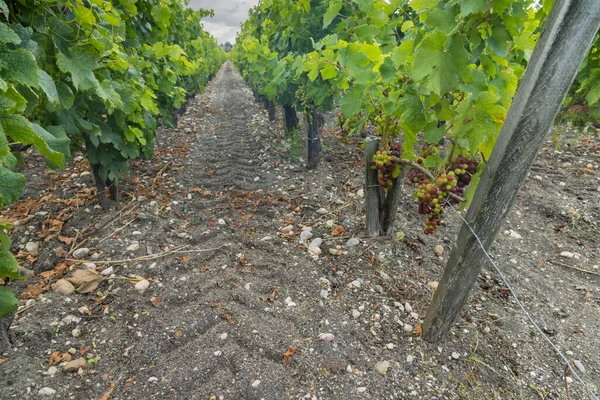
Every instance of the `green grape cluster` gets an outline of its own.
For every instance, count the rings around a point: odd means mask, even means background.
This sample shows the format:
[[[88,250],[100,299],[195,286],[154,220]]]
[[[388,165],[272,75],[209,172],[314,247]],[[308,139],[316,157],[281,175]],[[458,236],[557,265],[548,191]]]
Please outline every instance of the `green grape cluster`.
[[[383,189],[387,190],[393,186],[393,181],[399,174],[399,164],[401,152],[401,144],[396,143],[389,145],[389,150],[380,150],[373,156],[373,169],[376,169],[378,173],[378,182]]]
[[[409,182],[417,187],[414,196],[419,202],[419,214],[425,214],[427,218],[424,233],[428,235],[434,234],[441,224],[441,219],[444,209],[449,202],[452,205],[459,204],[462,200],[464,192],[471,181],[472,175],[474,174],[479,163],[477,159],[473,158],[469,159],[460,155],[432,181],[426,177],[424,172],[418,168],[414,168],[409,172],[408,177]],[[417,161],[418,165],[423,165],[424,161],[420,156]]]

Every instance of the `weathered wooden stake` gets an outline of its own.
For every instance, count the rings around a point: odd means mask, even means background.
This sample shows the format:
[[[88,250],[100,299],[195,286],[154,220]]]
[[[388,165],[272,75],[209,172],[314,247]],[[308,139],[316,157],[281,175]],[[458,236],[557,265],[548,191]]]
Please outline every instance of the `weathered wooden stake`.
[[[312,109],[305,110],[304,115],[304,129],[306,144],[306,164],[308,169],[313,169],[317,167],[321,154],[321,149],[322,151],[320,136],[322,128],[324,125],[324,117],[314,108]]]
[[[403,165],[400,175],[396,178],[392,180],[393,184],[392,188],[387,191],[385,202],[381,216],[382,234],[390,236],[393,231],[393,225],[396,218],[401,192],[402,194],[402,184],[406,177],[405,173],[406,169]]]
[[[282,106],[283,110],[283,115],[284,127],[286,136],[292,136],[296,132],[299,120],[295,108],[291,105],[286,104]]]
[[[379,149],[379,138],[372,136],[366,137],[365,146],[365,178],[366,218],[366,223],[368,235],[372,237],[380,236],[381,232],[380,210],[382,205],[383,191],[378,183],[377,172],[372,166],[373,157]]]
[[[267,107],[269,121],[273,122],[276,118],[276,109],[275,102],[271,100],[266,100],[266,109]]]
[[[518,89],[494,149],[465,218],[481,239],[486,249],[490,246],[513,203],[540,148],[545,140],[553,121],[600,26],[600,0],[556,0],[554,4]],[[424,339],[431,342],[439,341],[447,334],[468,298],[468,294],[474,283],[481,265],[485,263],[485,254],[467,226],[463,224],[444,272],[427,313],[423,326]]]

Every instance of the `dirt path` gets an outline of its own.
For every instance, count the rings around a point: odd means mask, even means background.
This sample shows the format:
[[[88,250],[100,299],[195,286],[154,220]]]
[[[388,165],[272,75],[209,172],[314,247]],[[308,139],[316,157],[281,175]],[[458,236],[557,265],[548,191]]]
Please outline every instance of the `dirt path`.
[[[48,291],[26,303],[13,324],[14,350],[6,354],[0,367],[0,399],[51,398],[95,399],[160,399],[278,400],[283,399],[566,399],[562,364],[525,321],[496,274],[485,266],[467,309],[446,342],[438,345],[425,344],[413,330],[419,325],[445,261],[433,253],[433,245],[442,244],[447,256],[457,229],[457,219],[451,216],[435,238],[421,236],[422,222],[407,191],[397,228],[406,234],[405,239],[367,239],[364,235],[360,138],[342,146],[330,121],[325,132],[326,155],[318,170],[306,172],[293,154],[294,147],[267,120],[237,71],[227,62],[204,94],[195,97],[176,130],[161,132],[155,160],[136,162],[124,191],[137,199],[123,208],[134,210],[86,238],[91,260],[99,272],[112,267],[113,279],[105,279],[95,293],[64,296]],[[560,347],[585,365],[587,382],[600,382],[599,342],[600,290],[597,276],[570,270],[551,261],[575,265],[598,272],[591,266],[599,264],[597,171],[600,145],[594,141],[562,153],[546,148],[505,227],[520,234],[500,236],[492,251],[521,296]],[[71,237],[100,226],[120,215],[82,206],[65,224],[61,233]],[[52,268],[63,259],[54,247],[62,245],[54,239],[44,244],[32,268],[39,272]],[[51,368],[48,357],[54,352],[88,359],[88,365],[80,374],[62,371],[63,362]],[[70,185],[59,182],[54,190],[74,195],[92,186],[89,175],[68,170],[61,179],[77,176]],[[30,185],[23,204],[44,195],[44,168],[38,165],[28,178]],[[38,215],[12,233],[16,246],[44,222]],[[306,246],[315,238],[322,238],[321,254],[309,254]],[[141,277],[150,280],[150,287],[140,294],[133,286]],[[584,398],[580,386],[571,385],[571,398]],[[138,258],[176,250],[182,251],[150,260]],[[311,230],[313,238],[302,242],[301,230]],[[13,288],[24,290],[32,282],[15,283]],[[573,259],[558,256],[564,249],[573,252]],[[62,212],[52,202],[49,217]],[[106,264],[113,259],[132,259],[125,263]],[[348,245],[349,239],[359,239],[358,245]],[[73,264],[72,269],[95,267]]]

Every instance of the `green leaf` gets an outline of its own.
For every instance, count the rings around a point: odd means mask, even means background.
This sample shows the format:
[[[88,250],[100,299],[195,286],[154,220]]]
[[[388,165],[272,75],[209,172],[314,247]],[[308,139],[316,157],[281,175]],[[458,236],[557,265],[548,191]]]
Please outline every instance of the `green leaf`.
[[[492,52],[496,55],[501,58],[506,58],[511,47],[511,43],[512,39],[509,33],[504,26],[498,25],[494,25],[492,28],[492,33],[491,37],[487,41],[488,45]]]
[[[14,81],[27,86],[38,87],[39,82],[38,67],[34,55],[30,51],[23,49],[11,50],[0,46],[0,70],[4,69],[3,78]]]
[[[59,100],[59,94],[56,87],[55,83],[48,73],[41,69],[38,70],[40,86],[46,95],[48,99],[52,104],[56,104]]]
[[[7,21],[8,21],[9,17],[9,10],[7,5],[4,0],[0,0],[0,9],[4,15]]]
[[[416,134],[424,128],[427,121],[426,111],[424,106],[420,99],[418,94],[407,94],[398,100],[397,106],[400,113],[400,122],[404,130],[414,134]]]
[[[346,118],[350,118],[356,115],[362,108],[361,95],[358,93],[361,93],[363,89],[354,85],[351,90],[346,91],[341,100],[340,103],[341,110]]]
[[[323,29],[326,29],[331,23],[338,15],[340,10],[342,9],[342,5],[341,2],[337,1],[333,1],[329,6],[323,17]]]
[[[425,127],[424,132],[424,137],[425,141],[429,144],[437,144],[444,137],[445,133],[445,126],[438,127],[436,121],[430,123]]]
[[[95,92],[104,102],[108,104],[110,109],[118,108],[123,106],[123,103],[118,93],[114,89],[112,81],[109,79],[105,79],[100,83],[95,84]]]
[[[410,3],[411,9],[412,7],[415,11],[420,12],[436,8],[440,1],[441,0],[412,0]]]
[[[14,203],[21,195],[26,180],[23,175],[13,172],[6,168],[0,166],[0,207],[5,205]]]
[[[73,106],[75,97],[69,85],[62,81],[60,81],[57,86],[57,91],[59,98],[60,104],[65,110],[69,110]]]
[[[487,0],[460,0],[459,4],[461,8],[461,17],[464,18],[471,14],[476,13],[483,12],[487,11],[490,7]]]
[[[458,25],[456,12],[451,8],[444,9],[436,8],[430,12],[426,21],[429,26],[435,27],[447,34],[451,33],[455,28]]]
[[[2,23],[0,23],[0,44],[5,44],[10,43],[15,44],[17,45],[21,43],[21,39],[19,37],[9,26],[9,25]]]
[[[90,52],[80,48],[76,47],[70,49],[69,57],[63,53],[59,53],[57,56],[57,65],[62,72],[69,73],[71,74],[76,90],[83,90],[92,88],[96,86],[97,80],[93,71],[99,67],[96,56]]]
[[[368,42],[372,41],[374,37],[378,35],[380,31],[379,28],[376,27],[372,25],[363,24],[356,28],[356,33],[359,38],[363,40]]]
[[[447,93],[458,85],[459,78],[466,78],[465,73],[469,72],[466,67],[470,61],[470,55],[465,48],[467,41],[462,35],[454,35],[448,39],[449,43],[447,43],[445,34],[440,31],[435,31],[426,36],[421,46],[417,51],[415,58],[412,74],[414,81],[421,81],[427,76],[427,87],[436,94],[441,95]]]
[[[0,287],[0,318],[3,318],[10,314],[16,310],[18,306],[18,301],[16,297],[9,288],[5,287]]]
[[[5,278],[17,279],[18,280],[25,279],[20,274],[18,262],[10,251],[0,251],[0,277]]]
[[[334,65],[330,64],[325,64],[325,65],[320,71],[323,80],[327,80],[335,78],[337,75],[337,69]]]
[[[31,126],[37,137],[33,143],[40,152],[50,161],[50,165],[62,168],[64,166],[65,154],[70,154],[69,147],[70,141],[63,132],[63,136],[57,137],[36,123],[32,123]],[[59,130],[54,132],[60,132]]]

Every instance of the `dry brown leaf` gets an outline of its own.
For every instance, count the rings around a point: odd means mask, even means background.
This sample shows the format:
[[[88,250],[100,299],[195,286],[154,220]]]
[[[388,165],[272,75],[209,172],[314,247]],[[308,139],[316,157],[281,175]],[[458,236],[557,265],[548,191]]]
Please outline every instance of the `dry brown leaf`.
[[[332,230],[331,235],[333,237],[341,236],[345,233],[345,229],[344,226],[340,225],[338,225]]]
[[[159,303],[160,303],[161,299],[160,297],[154,297],[150,298],[150,300],[151,303],[154,307],[158,307]]]
[[[42,287],[42,283],[36,283],[38,284],[34,284],[28,285],[27,289],[25,292],[21,293],[21,298],[24,300],[32,299],[36,299],[43,291],[44,293],[44,288]]]
[[[60,235],[58,236],[58,240],[64,243],[69,246],[73,241],[74,240],[73,238]]]
[[[49,358],[49,362],[48,362],[50,366],[54,366],[59,364],[63,361],[68,361],[71,359],[71,355],[68,353],[64,353],[64,354],[57,351],[51,354]]]
[[[276,298],[276,296],[279,291],[279,289],[278,288],[274,288],[269,296],[266,296],[260,297],[260,300],[266,302],[274,302],[274,301]]]
[[[251,214],[246,214],[248,215],[243,215],[241,218],[242,220],[247,221],[252,218],[253,218],[253,215]]]
[[[187,256],[183,256],[182,258],[182,262],[187,263],[192,260],[191,259],[191,258]]]
[[[7,361],[9,359],[7,358],[3,358],[5,359],[0,359],[0,365]]]
[[[286,366],[289,362],[290,358],[293,357],[296,351],[296,347],[294,346],[290,346],[286,352],[284,352],[283,357],[283,365]]]
[[[79,293],[88,293],[93,292],[104,279],[103,277],[99,275],[96,271],[87,269],[88,270],[76,270],[73,276],[66,279],[74,285]]]
[[[68,253],[62,246],[55,248],[55,255],[60,258],[63,258],[67,256],[68,254]]]
[[[175,337],[178,338],[182,336],[183,332],[181,330],[177,330],[175,333]]]
[[[116,385],[114,381],[111,381],[110,384],[110,389],[98,400],[108,400],[114,391],[116,387]]]
[[[422,327],[421,325],[417,325],[414,329],[414,331],[418,336],[422,336],[423,332]]]

